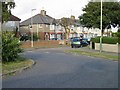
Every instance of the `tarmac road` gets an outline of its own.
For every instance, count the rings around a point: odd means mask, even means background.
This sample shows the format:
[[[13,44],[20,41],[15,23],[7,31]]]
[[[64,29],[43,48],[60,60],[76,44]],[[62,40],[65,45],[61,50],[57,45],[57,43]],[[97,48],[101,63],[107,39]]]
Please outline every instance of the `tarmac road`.
[[[24,52],[23,55],[36,61],[36,65],[32,67],[32,68],[17,74],[15,76],[11,76],[3,79],[3,88],[118,88],[118,62],[114,62],[114,61],[97,58],[89,57],[87,56],[67,54],[62,51],[66,49],[64,48],[54,48],[52,49],[38,49]]]

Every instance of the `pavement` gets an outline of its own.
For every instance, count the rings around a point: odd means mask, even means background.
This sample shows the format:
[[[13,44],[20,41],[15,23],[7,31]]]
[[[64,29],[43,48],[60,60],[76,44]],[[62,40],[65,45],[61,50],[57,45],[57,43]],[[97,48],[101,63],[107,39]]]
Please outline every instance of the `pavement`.
[[[79,49],[82,51],[91,52],[101,52],[98,50],[91,49],[88,47],[84,47]],[[116,56],[120,55],[120,53],[109,52],[103,51],[100,53],[111,55],[115,55]]]

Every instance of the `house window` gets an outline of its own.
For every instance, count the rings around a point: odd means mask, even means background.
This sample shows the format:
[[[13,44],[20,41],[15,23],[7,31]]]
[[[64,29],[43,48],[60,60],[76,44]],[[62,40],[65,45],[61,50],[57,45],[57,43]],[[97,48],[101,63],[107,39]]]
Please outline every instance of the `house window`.
[[[46,25],[47,28],[49,25]]]
[[[42,24],[39,24],[39,28],[42,28]]]
[[[50,30],[54,30],[55,28],[55,26],[54,25],[50,25]]]

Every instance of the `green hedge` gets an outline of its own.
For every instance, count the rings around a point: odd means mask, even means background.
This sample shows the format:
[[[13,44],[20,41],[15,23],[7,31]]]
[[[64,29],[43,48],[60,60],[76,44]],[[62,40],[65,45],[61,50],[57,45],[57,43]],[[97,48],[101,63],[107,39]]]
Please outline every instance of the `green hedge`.
[[[114,44],[119,43],[120,45],[120,38],[116,37],[103,37],[102,39],[102,43],[110,44]],[[100,37],[95,37],[97,38],[92,38],[91,41],[95,43],[100,43]]]
[[[120,32],[115,32],[117,33],[112,33],[112,36],[115,37],[119,37],[120,39]]]

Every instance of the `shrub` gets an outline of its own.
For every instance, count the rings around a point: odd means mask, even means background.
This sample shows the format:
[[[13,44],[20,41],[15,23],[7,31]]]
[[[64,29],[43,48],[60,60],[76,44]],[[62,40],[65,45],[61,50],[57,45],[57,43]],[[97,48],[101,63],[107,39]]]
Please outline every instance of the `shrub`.
[[[4,62],[8,62],[17,60],[19,57],[18,53],[21,53],[22,51],[22,49],[20,47],[19,39],[13,36],[15,35],[10,32],[2,32],[2,61]]]
[[[120,45],[120,39],[119,41],[118,37],[103,37],[102,39],[102,43],[110,44],[114,44],[119,43]],[[95,37],[97,38],[92,38],[91,41],[95,43],[100,43],[100,37]]]
[[[117,35],[118,38],[120,38],[120,32],[118,32]]]
[[[20,41],[24,41],[31,40],[31,35],[30,35],[24,34],[26,35],[22,35],[20,39]],[[37,41],[39,38],[37,35],[37,34],[34,33],[33,36],[33,41]]]
[[[114,33],[112,33],[113,38],[114,37],[116,37],[120,38],[120,29],[118,29],[118,32]]]
[[[28,35],[23,35],[20,37],[20,41],[25,41],[30,40],[30,36]]]
[[[33,36],[33,41],[37,41],[39,38],[37,35],[37,34],[34,33]],[[31,35],[29,36],[30,38],[31,41]]]
[[[117,33],[112,33],[112,37],[117,37],[118,35],[117,34],[119,33],[115,32]]]

